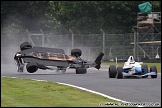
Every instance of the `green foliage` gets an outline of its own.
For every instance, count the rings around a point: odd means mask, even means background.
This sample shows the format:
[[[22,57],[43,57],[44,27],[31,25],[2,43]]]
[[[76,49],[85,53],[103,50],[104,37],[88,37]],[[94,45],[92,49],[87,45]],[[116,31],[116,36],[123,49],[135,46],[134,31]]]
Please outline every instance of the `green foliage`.
[[[69,32],[69,28],[76,32],[81,32],[89,30],[97,30],[101,29],[105,30],[110,33],[120,33],[129,32],[133,31],[131,29],[133,25],[136,25],[136,16],[138,11],[139,13],[138,5],[147,1],[91,1],[2,1],[1,4],[1,28],[8,29],[8,26],[13,24],[14,23],[20,27],[14,29],[17,29],[22,28],[20,29],[36,30],[40,29],[53,31],[51,30],[60,30],[61,32],[66,31],[64,32]],[[161,8],[161,1],[150,1],[153,7],[153,11],[159,12]],[[13,20],[10,22],[10,19],[15,19]]]

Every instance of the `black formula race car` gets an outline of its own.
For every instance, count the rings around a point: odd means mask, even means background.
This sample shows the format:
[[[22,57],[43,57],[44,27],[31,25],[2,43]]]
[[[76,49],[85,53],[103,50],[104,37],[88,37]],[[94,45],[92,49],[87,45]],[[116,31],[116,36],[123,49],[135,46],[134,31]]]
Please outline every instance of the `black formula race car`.
[[[94,67],[99,70],[100,68],[102,57],[105,55],[101,52],[94,62],[90,61],[83,60],[80,56],[82,55],[82,51],[79,49],[72,49],[71,51],[71,55],[67,55],[65,54],[63,49],[55,48],[40,47],[36,47],[32,46],[29,42],[25,42],[20,45],[20,52],[17,52],[14,57],[15,63],[16,61],[17,71],[19,72],[23,72],[25,64],[26,64],[26,68],[29,73],[33,73],[40,69],[46,70],[47,69],[61,71],[65,72],[67,68],[72,68],[76,69],[76,74],[83,74],[87,73],[87,68]]]

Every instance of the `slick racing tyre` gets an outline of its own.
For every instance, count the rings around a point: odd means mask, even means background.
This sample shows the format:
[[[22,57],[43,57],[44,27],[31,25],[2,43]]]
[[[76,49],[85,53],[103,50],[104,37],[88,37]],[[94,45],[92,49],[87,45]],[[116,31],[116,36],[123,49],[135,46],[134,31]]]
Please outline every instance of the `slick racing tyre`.
[[[148,66],[145,64],[143,64],[141,65],[142,69],[142,73],[143,73],[147,72],[148,74]],[[145,76],[141,77],[143,78],[147,78],[149,76],[147,75]]]
[[[110,65],[109,70],[109,78],[115,78],[117,73],[116,68],[116,66],[114,65]]]
[[[26,68],[29,73],[33,73],[37,71],[38,69],[37,64],[35,63],[28,63],[26,66]]]
[[[86,68],[76,68],[76,74],[86,74],[87,72]]]
[[[122,74],[123,70],[123,67],[119,66],[117,68],[117,77],[118,79],[122,79],[123,77],[123,72]]]
[[[20,49],[21,51],[32,48],[32,46],[29,42],[25,42],[20,45]]]
[[[151,75],[151,78],[157,78],[157,70],[156,66],[151,66],[150,68],[150,72],[156,72],[156,75]]]
[[[77,57],[78,57],[82,55],[82,51],[79,49],[72,49],[71,51],[71,55]]]

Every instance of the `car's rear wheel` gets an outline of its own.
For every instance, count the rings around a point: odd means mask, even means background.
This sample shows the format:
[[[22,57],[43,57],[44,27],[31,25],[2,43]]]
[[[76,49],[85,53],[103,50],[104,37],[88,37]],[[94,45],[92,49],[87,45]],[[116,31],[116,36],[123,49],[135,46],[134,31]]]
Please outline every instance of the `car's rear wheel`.
[[[115,78],[117,73],[116,68],[116,66],[114,65],[110,65],[109,68],[109,78]]]
[[[32,48],[32,45],[28,42],[24,42],[20,45],[20,49],[21,51]]]
[[[122,74],[123,70],[123,67],[119,66],[117,68],[117,77],[118,79],[122,79],[123,77],[123,72]]]
[[[76,74],[86,74],[87,73],[87,69],[85,68],[76,68]]]
[[[79,49],[72,49],[71,51],[71,55],[77,57],[78,57],[82,55],[82,51]]]
[[[151,75],[151,78],[157,78],[157,74],[157,70],[156,66],[151,66],[150,68],[150,72],[155,72],[156,74],[156,75]]]

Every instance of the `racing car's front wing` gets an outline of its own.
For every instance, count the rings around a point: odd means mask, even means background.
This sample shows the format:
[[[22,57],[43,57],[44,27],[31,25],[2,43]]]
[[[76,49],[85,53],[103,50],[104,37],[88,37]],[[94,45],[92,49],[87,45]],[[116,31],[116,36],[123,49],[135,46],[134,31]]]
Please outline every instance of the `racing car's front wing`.
[[[157,75],[157,73],[155,72],[150,72],[145,74],[139,75],[133,74],[135,73],[130,74],[130,73],[122,72],[123,76],[124,77],[141,77],[148,76]]]

